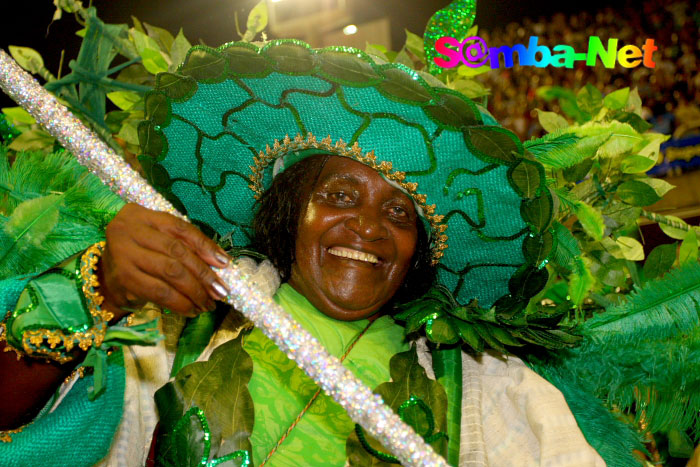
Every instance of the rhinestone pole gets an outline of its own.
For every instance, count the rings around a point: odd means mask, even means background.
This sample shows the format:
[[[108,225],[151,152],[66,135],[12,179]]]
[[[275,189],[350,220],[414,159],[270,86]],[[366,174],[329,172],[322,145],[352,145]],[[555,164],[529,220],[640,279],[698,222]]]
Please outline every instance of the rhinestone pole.
[[[426,466],[447,466],[446,462],[419,436],[357,378],[334,357],[328,354],[321,344],[297,323],[279,306],[250,284],[245,276],[230,264],[225,270],[216,270],[232,292],[227,301],[254,323],[291,359],[346,410],[350,417],[378,440],[405,465]],[[31,76],[20,68],[4,50],[0,49],[0,88],[26,110],[80,162],[125,200],[154,210],[166,212],[184,218],[169,202],[158,193],[120,157],[63,106]]]

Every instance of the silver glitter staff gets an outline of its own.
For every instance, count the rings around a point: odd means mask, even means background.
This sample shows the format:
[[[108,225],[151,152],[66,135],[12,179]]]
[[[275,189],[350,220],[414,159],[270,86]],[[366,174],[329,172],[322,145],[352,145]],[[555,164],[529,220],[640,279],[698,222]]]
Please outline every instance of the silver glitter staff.
[[[405,465],[418,466],[444,466],[448,465],[413,429],[402,421],[388,406],[335,358],[310,334],[269,297],[263,294],[232,264],[225,269],[216,271],[225,282],[232,294],[225,299],[249,319],[328,394],[346,410],[351,419],[364,428]],[[185,219],[168,201],[157,192],[119,156],[74,116],[9,56],[4,50],[0,49],[0,88],[26,110],[80,162],[127,202],[134,202],[149,209],[166,212]]]

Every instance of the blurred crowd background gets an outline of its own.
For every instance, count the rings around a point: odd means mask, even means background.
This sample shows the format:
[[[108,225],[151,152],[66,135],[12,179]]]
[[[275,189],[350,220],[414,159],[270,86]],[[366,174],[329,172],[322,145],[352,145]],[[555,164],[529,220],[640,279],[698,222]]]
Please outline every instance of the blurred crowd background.
[[[589,36],[599,36],[605,46],[609,38],[619,38],[619,47],[629,44],[641,47],[648,37],[654,39],[658,49],[654,54],[656,68],[650,69],[643,66],[627,69],[619,65],[610,70],[599,63],[593,67],[586,66],[584,62],[577,62],[573,69],[549,67],[544,68],[516,66],[510,69],[500,68],[479,76],[478,79],[491,89],[488,108],[500,122],[517,133],[523,139],[541,135],[543,131],[538,122],[536,108],[558,111],[556,102],[546,103],[536,95],[536,88],[547,85],[556,85],[576,90],[590,82],[605,94],[626,86],[637,87],[644,106],[644,117],[655,126],[653,130],[679,138],[700,133],[700,74],[697,69],[700,64],[700,1],[671,2],[662,0],[648,0],[614,8],[606,7],[594,13],[587,11],[566,15],[560,13],[534,20],[528,18],[488,30],[479,30],[479,34],[490,47],[521,43],[526,45],[530,36],[539,36],[539,43],[551,47],[561,44],[572,45],[578,52],[587,50]]]

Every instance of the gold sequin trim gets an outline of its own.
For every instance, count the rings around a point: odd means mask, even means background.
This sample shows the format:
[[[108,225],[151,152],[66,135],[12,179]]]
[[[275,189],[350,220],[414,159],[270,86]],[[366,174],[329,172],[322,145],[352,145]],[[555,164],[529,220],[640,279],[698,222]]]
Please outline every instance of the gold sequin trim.
[[[20,433],[27,425],[15,429],[0,431],[0,442],[7,443],[8,443],[12,442],[12,438],[11,435],[14,434]]]
[[[251,183],[250,187],[255,193],[254,197],[258,200],[264,191],[263,180],[265,169],[277,159],[291,152],[310,149],[322,150],[332,154],[350,158],[366,165],[383,175],[385,179],[393,181],[403,188],[406,192],[423,211],[423,215],[427,220],[431,228],[432,250],[432,264],[437,264],[444,255],[444,250],[448,247],[447,242],[448,236],[444,233],[448,225],[443,223],[444,216],[435,214],[436,204],[427,205],[427,195],[417,192],[418,184],[414,182],[407,182],[405,172],[394,170],[391,162],[387,161],[378,162],[373,150],[364,154],[356,141],[351,147],[341,139],[333,143],[330,136],[319,141],[313,134],[309,133],[305,139],[298,133],[293,140],[287,135],[282,141],[276,140],[271,148],[268,144],[254,159],[254,165],[250,166],[252,173],[249,177]]]
[[[82,281],[82,291],[86,299],[88,310],[94,320],[93,326],[85,331],[65,334],[62,330],[52,330],[44,329],[28,330],[23,333],[22,340],[23,348],[26,354],[36,357],[42,357],[62,363],[73,360],[74,356],[66,355],[77,345],[81,350],[86,351],[94,345],[99,347],[102,343],[107,329],[107,323],[113,318],[113,314],[100,308],[104,298],[95,290],[99,285],[95,269],[106,243],[102,241],[91,246],[81,257],[80,270]],[[54,350],[59,344],[63,346],[64,350]],[[48,348],[43,345],[46,340]]]
[[[5,322],[0,323],[0,342],[5,342],[5,345],[3,351],[8,352],[14,351],[18,362],[24,355],[24,353],[10,345],[6,340],[6,336],[7,330]],[[8,317],[10,312],[8,310]]]

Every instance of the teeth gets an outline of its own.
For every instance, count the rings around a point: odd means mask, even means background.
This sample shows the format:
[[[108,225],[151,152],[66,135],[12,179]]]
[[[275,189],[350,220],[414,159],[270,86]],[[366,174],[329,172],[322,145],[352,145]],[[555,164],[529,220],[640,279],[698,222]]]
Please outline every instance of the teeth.
[[[371,254],[352,249],[340,247],[329,248],[328,252],[333,255],[345,258],[372,263],[375,264],[379,261],[377,257]]]

